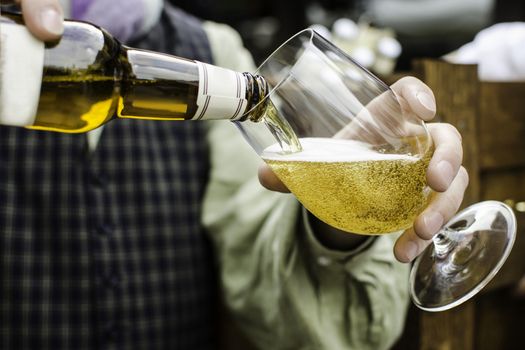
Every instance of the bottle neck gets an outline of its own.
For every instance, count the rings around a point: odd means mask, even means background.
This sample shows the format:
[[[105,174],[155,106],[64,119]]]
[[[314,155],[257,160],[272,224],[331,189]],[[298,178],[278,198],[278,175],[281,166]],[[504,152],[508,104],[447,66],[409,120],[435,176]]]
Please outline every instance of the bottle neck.
[[[176,120],[208,120],[223,119],[235,121],[249,119],[253,121],[260,119],[264,109],[262,103],[267,92],[267,85],[263,78],[249,73],[241,73],[200,62],[174,56],[136,49],[124,48],[122,54],[123,77],[121,87],[121,100],[118,117],[129,118]]]
[[[125,118],[170,120],[185,120],[192,119],[197,110],[196,100],[199,75],[197,64],[193,61],[182,58],[149,51],[122,47],[120,59],[123,74],[121,83],[120,100],[118,112],[118,117]]]

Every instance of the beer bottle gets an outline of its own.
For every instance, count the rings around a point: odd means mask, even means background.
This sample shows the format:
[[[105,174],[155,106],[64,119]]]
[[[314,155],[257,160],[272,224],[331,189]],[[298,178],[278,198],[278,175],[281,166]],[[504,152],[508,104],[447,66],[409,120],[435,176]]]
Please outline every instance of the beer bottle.
[[[126,47],[104,30],[92,24],[76,21],[66,21],[62,38],[56,43],[44,43],[34,38],[25,26],[21,15],[4,11],[0,16],[0,124],[69,133],[80,133],[94,129],[114,119],[129,118],[167,120],[200,120],[221,119],[258,121],[264,113],[264,98],[267,92],[267,84],[262,77],[248,73],[242,73],[179,57]]]

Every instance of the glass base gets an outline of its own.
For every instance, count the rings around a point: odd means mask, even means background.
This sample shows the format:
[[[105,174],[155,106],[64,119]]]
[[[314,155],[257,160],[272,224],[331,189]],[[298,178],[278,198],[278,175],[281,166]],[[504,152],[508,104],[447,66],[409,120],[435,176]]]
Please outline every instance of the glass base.
[[[510,253],[516,234],[516,218],[511,208],[501,202],[493,201],[485,201],[473,205],[460,212],[442,228],[441,232],[434,237],[433,242],[416,260],[411,271],[410,280],[412,300],[416,306],[424,310],[436,312],[450,309],[466,301],[479,292],[496,274],[502,266]]]

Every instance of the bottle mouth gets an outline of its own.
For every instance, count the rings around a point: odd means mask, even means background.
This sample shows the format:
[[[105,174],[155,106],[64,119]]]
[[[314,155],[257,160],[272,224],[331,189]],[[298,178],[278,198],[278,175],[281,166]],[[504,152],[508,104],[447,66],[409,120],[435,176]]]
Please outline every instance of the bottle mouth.
[[[243,74],[248,81],[251,88],[249,92],[248,102],[252,107],[241,117],[240,121],[244,121],[249,119],[253,122],[257,122],[261,121],[264,114],[263,112],[268,102],[267,95],[269,87],[267,82],[262,76],[246,72]]]

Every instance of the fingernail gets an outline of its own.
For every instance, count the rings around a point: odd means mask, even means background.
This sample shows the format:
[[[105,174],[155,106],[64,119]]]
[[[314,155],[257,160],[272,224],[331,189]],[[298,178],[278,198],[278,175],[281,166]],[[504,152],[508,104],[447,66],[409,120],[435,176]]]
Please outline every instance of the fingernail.
[[[407,241],[405,251],[405,256],[408,261],[406,262],[410,262],[415,259],[415,258],[417,254],[417,245],[415,242],[411,241]]]
[[[437,165],[437,171],[438,171],[440,175],[440,179],[442,180],[442,184],[446,189],[450,185],[454,178],[454,172],[451,164],[447,161],[443,160],[444,161],[440,161]]]
[[[429,213],[424,215],[423,218],[427,233],[427,239],[431,239],[432,236],[441,229],[444,220],[442,215],[438,212],[433,211]]]
[[[63,20],[63,16],[58,10],[53,7],[47,7],[43,9],[40,16],[42,25],[46,30],[52,34],[57,35],[62,35],[64,30]]]
[[[424,92],[417,92],[416,97],[421,104],[428,110],[434,112],[436,111],[436,108],[434,99],[428,93]]]

